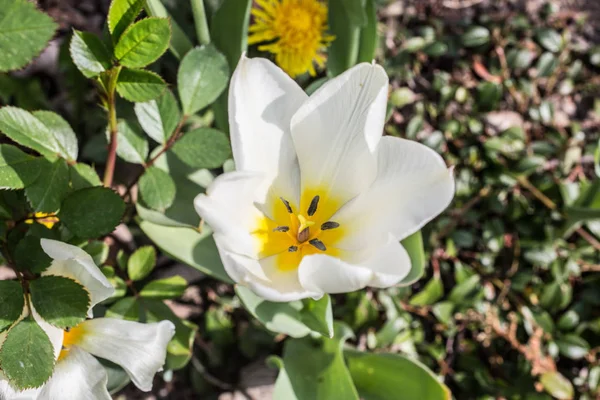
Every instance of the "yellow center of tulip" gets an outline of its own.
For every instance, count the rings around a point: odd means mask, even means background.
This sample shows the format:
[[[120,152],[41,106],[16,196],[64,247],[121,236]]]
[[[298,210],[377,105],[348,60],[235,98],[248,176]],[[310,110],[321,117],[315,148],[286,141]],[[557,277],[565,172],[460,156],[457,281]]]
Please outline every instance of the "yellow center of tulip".
[[[85,333],[84,329],[80,324],[78,326],[66,329],[64,332],[63,340],[62,349],[59,355],[58,360],[60,360],[67,356],[68,353],[72,346],[77,344]]]

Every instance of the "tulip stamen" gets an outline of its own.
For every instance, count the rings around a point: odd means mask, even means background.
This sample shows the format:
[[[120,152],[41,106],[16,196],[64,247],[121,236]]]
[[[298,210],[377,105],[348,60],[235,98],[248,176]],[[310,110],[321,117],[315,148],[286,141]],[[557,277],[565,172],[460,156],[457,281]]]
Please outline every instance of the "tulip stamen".
[[[318,205],[320,198],[320,196],[316,195],[312,200],[310,204],[307,212],[308,216],[313,216],[317,210]]]
[[[326,247],[323,242],[318,239],[315,238],[310,240],[309,243],[310,244],[316,248],[322,251],[326,251],[327,250]]]
[[[326,230],[338,228],[340,226],[339,223],[333,221],[329,221],[324,223],[321,225],[321,230]]]
[[[292,214],[293,212],[293,211],[290,204],[287,200],[282,197],[280,197],[281,200],[284,204],[288,212],[288,213]]]
[[[279,226],[275,228],[274,227],[273,232],[287,232],[289,231],[289,227],[287,226]]]

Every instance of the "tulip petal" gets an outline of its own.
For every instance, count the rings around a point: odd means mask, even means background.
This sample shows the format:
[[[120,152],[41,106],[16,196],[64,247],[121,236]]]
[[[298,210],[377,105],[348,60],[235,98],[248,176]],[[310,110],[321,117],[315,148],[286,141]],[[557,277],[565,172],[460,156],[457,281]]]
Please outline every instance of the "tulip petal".
[[[292,118],[292,135],[300,167],[302,191],[317,190],[321,191],[321,201],[325,201],[329,198],[343,204],[357,195],[369,186],[375,178],[377,165],[374,151],[382,133],[387,99],[388,81],[386,73],[380,66],[364,63],[356,66],[326,83],[309,98]],[[308,199],[302,199],[302,208],[306,208]]]
[[[53,259],[52,265],[41,275],[51,275],[62,276],[73,279],[82,285],[90,293],[90,307],[88,312],[88,316],[92,317],[92,308],[100,302],[112,296],[114,292],[114,288],[96,265],[90,255],[81,248],[58,241],[47,239],[41,239],[41,246],[45,253]]]
[[[2,372],[0,372],[0,400],[36,400],[40,392],[40,388],[29,389],[22,391],[15,390],[10,384],[8,380]]]
[[[372,251],[371,256],[356,264],[372,271],[373,275],[367,286],[382,288],[393,286],[400,282],[411,271],[411,260],[406,250],[393,235],[388,234],[388,240],[384,245]]]
[[[33,318],[46,334],[48,337],[53,347],[55,359],[57,359],[61,352],[64,338],[64,331],[61,329],[51,325],[44,320],[37,312],[35,308],[31,302],[30,302],[32,313]]]
[[[340,259],[321,254],[308,255],[303,258],[298,270],[298,274],[300,282],[303,288],[309,291],[319,293],[343,293],[355,291],[363,288],[370,282],[374,275],[373,271],[361,266],[353,265],[345,262]]]
[[[121,366],[127,373],[138,388],[144,391],[151,391],[152,383],[154,376],[163,366],[166,356],[166,346],[175,333],[175,326],[169,321],[146,324],[129,321],[107,318],[98,318],[82,322],[78,327],[84,332],[79,339],[76,346],[98,357],[104,358]]]
[[[66,357],[62,359],[56,364],[53,375],[43,388],[40,394],[40,399],[51,400],[80,400],[84,399],[105,400],[111,400],[112,398],[107,390],[107,373],[101,364],[91,355],[80,349],[73,347],[68,353]]]

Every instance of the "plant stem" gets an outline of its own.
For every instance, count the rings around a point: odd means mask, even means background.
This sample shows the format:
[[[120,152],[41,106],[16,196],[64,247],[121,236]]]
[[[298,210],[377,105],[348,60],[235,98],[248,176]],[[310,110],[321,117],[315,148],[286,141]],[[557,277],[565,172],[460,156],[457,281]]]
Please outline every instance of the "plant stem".
[[[196,31],[199,43],[205,45],[209,44],[211,40],[210,35],[208,28],[205,10],[203,0],[191,0],[191,5],[194,18]]]
[[[108,121],[110,135],[108,153],[103,181],[105,187],[111,187],[113,182],[114,172],[116,160],[117,140],[118,131],[117,126],[116,105],[115,96],[116,82],[121,68],[117,68],[111,73],[107,87],[107,99]]]

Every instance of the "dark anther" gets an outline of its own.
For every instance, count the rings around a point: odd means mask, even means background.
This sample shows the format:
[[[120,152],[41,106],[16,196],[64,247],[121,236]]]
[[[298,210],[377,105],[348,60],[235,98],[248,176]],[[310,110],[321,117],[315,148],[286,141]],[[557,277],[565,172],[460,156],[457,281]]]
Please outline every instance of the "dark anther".
[[[326,222],[321,225],[321,230],[325,230],[334,229],[339,227],[339,223],[333,221],[329,221],[327,222]]]
[[[310,232],[308,227],[299,232],[297,236],[297,240],[301,243],[306,242],[304,241],[308,240]]]
[[[326,251],[326,247],[323,242],[316,238],[309,241],[309,243],[313,246],[322,251]]]
[[[284,204],[289,214],[293,213],[293,211],[288,201],[286,200],[282,197],[280,197],[281,200]]]
[[[273,232],[287,232],[289,231],[289,227],[287,226],[279,226],[275,228],[274,227]]]
[[[317,210],[318,205],[320,197],[318,195],[314,197],[311,202],[307,212],[308,216],[313,216]]]
[[[65,330],[66,332],[70,332],[71,328],[69,327],[68,326]]]
[[[298,248],[297,246],[293,246],[293,245],[289,247],[288,250],[290,252],[295,252],[299,249]]]

